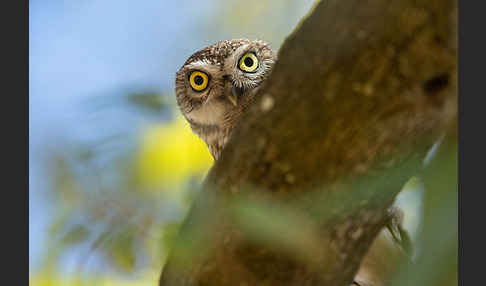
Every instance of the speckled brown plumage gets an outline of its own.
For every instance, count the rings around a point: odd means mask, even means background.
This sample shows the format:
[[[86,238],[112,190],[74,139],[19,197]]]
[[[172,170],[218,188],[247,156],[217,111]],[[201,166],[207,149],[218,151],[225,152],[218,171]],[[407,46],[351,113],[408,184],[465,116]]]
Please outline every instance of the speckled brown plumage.
[[[246,39],[234,39],[221,41],[198,51],[189,57],[177,73],[175,82],[177,102],[181,112],[189,123],[194,133],[205,141],[214,159],[218,159],[231,134],[231,132],[248,107],[253,101],[257,90],[271,72],[275,59],[275,54],[264,41],[253,41]],[[203,91],[197,91],[191,88],[189,81],[190,74],[195,71],[200,71],[208,75],[209,81],[208,85]],[[240,59],[249,52],[255,55],[259,66],[252,72],[246,72],[238,67]]]
[[[198,51],[191,55],[186,61],[183,66],[185,66],[190,63],[199,60],[204,59],[209,60],[211,64],[216,64],[221,63],[232,53],[243,44],[249,44],[253,42],[247,39],[234,39],[232,40],[224,40],[216,43],[212,45]]]

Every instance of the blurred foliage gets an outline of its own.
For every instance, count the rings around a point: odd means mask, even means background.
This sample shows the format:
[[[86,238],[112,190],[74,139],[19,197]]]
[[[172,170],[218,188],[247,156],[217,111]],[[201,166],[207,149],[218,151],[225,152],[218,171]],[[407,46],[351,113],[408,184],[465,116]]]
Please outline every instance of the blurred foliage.
[[[182,116],[178,116],[175,120],[167,124],[149,127],[143,132],[141,146],[137,155],[137,177],[141,185],[146,186],[155,186],[166,185],[173,186],[188,179],[188,177],[194,174],[203,174],[212,165],[212,158],[204,142],[198,138],[192,133],[188,124]]]
[[[229,31],[234,35],[243,35],[248,38],[263,39],[267,42],[275,49],[281,44],[283,40],[296,25],[300,19],[309,9],[315,1],[311,0],[291,1],[293,0],[258,0],[236,1],[227,1],[219,0],[219,9],[220,15],[223,15],[231,21],[225,21],[226,26],[224,28]],[[300,14],[300,18],[295,16]]]
[[[168,106],[171,102],[168,99],[168,97],[161,96],[158,92],[138,92],[136,93],[132,93],[127,95],[127,100],[135,106],[139,107],[145,111],[151,111],[156,113],[160,113],[166,110]]]
[[[439,149],[424,172],[423,177],[425,191],[424,196],[424,213],[421,223],[421,230],[418,236],[418,251],[413,265],[403,268],[397,275],[394,285],[442,285],[452,286],[458,284],[458,184],[458,151],[457,138],[448,138],[437,148]]]
[[[135,144],[118,151],[115,156],[106,156],[97,142],[85,143],[77,142],[66,144],[63,148],[51,150],[47,167],[52,186],[51,201],[56,204],[55,212],[49,232],[49,240],[46,247],[41,269],[34,273],[35,285],[87,285],[105,284],[96,272],[109,273],[114,272],[138,275],[149,270],[152,282],[158,274],[168,249],[173,241],[180,223],[191,202],[195,190],[194,186],[200,182],[212,163],[212,158],[204,142],[192,133],[188,124],[181,116],[170,116],[164,121],[151,121],[131,136],[136,137]],[[161,101],[147,98],[163,98],[160,94],[140,94],[128,94],[126,103],[150,112],[161,107]],[[72,252],[81,253],[80,257],[73,258],[75,266],[60,272]],[[97,141],[109,142],[125,139],[120,137],[107,138],[101,135]],[[139,285],[139,278],[135,284],[112,282],[117,285]],[[164,104],[164,108],[176,109],[174,105]],[[81,275],[86,267],[90,275],[86,276]],[[88,267],[93,262],[102,267]],[[117,100],[115,96],[104,100]],[[65,271],[72,274],[63,275]],[[84,281],[85,276],[90,282]]]
[[[64,276],[60,276],[56,274],[51,274],[47,273],[45,274],[36,276],[34,280],[31,278],[29,282],[29,286],[67,286],[65,285],[74,286],[92,285],[115,286],[139,286],[154,285],[153,280],[154,282],[153,274],[146,274],[137,280],[135,281],[131,281],[124,279],[119,279],[112,277],[102,277],[90,278],[82,277],[74,275]]]

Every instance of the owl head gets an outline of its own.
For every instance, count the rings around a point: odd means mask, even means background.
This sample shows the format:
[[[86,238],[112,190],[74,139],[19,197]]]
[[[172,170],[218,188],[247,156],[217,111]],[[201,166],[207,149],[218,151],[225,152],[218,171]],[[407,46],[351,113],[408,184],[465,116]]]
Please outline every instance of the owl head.
[[[246,95],[261,84],[267,78],[275,60],[274,54],[267,44],[261,41],[253,41],[246,39],[235,39],[222,41],[194,53],[188,59],[176,74],[176,95],[178,104],[184,116],[190,121],[202,124],[220,124],[224,114],[238,109],[247,102]]]
[[[253,41],[246,39],[235,39],[222,41],[198,51],[189,57],[176,74],[176,80],[175,84],[177,101],[181,112],[191,125],[192,130],[206,142],[215,159],[226,142],[230,132],[246,108],[252,102],[257,89],[268,76],[275,61],[275,54],[266,43],[259,41]]]

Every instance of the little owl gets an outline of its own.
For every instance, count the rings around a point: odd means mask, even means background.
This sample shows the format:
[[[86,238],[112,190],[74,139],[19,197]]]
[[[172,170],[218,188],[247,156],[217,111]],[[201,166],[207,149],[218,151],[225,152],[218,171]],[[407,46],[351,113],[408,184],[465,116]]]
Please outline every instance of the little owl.
[[[233,129],[241,116],[253,101],[259,86],[263,83],[270,73],[276,58],[275,54],[264,41],[253,41],[246,39],[234,39],[221,41],[195,53],[188,59],[176,74],[176,82],[175,82],[177,102],[182,113],[189,123],[193,132],[205,141],[214,159],[218,159]]]

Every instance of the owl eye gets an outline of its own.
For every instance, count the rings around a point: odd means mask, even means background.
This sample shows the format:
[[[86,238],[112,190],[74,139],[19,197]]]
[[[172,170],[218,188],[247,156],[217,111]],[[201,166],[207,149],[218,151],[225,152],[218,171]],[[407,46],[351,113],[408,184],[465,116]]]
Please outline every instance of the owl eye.
[[[189,82],[192,89],[196,91],[203,91],[208,86],[209,78],[207,74],[203,72],[199,71],[195,71],[190,74],[189,78]]]
[[[255,72],[258,67],[259,63],[258,59],[254,53],[249,52],[240,58],[239,63],[239,69],[246,72]]]

